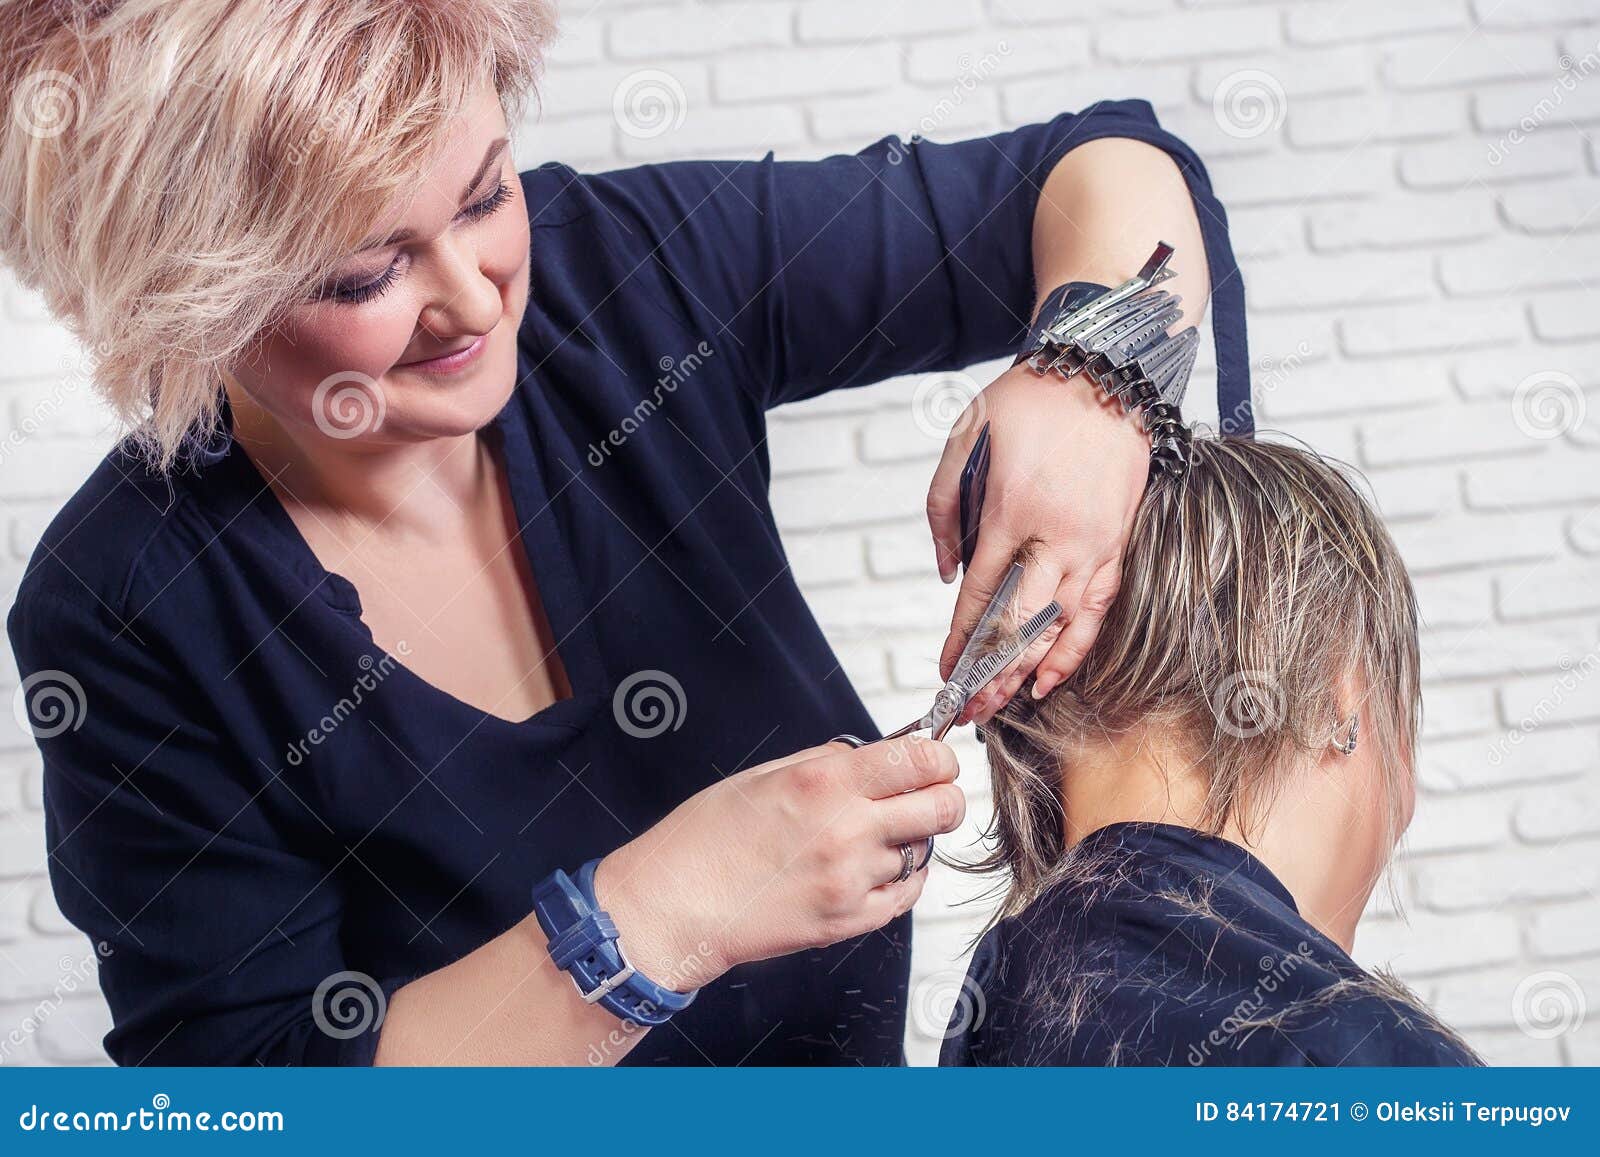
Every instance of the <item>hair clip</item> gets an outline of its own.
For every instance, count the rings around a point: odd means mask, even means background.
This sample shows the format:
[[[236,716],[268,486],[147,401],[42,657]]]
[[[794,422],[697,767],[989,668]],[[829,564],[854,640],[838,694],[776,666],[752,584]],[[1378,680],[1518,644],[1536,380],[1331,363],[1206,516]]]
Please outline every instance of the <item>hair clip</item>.
[[[1188,468],[1192,438],[1179,410],[1198,351],[1199,334],[1192,326],[1172,335],[1168,329],[1183,316],[1179,297],[1154,287],[1174,275],[1167,264],[1174,250],[1163,241],[1135,277],[1082,303],[1080,283],[1060,287],[1048,297],[1045,308],[1057,308],[1056,316],[1038,329],[1016,359],[1042,374],[1055,372],[1067,379],[1082,371],[1107,395],[1116,399],[1126,411],[1140,410],[1143,428],[1151,436],[1151,469],[1180,477]]]

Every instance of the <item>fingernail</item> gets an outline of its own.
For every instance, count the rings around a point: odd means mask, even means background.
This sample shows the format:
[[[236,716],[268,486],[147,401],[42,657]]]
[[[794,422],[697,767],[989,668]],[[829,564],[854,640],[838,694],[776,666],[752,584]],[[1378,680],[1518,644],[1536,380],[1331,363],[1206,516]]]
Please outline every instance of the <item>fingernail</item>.
[[[1032,698],[1036,700],[1042,699],[1056,684],[1056,680],[1050,676],[1040,676],[1034,680],[1031,692]]]

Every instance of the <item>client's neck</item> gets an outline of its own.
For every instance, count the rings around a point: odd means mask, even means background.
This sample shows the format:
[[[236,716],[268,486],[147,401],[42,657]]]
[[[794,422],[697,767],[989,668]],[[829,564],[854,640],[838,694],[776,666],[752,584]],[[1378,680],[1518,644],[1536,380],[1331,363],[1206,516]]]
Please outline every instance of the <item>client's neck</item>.
[[[1349,951],[1353,942],[1356,923],[1371,893],[1381,861],[1369,855],[1369,825],[1355,800],[1362,795],[1309,767],[1307,774],[1292,776],[1266,816],[1248,824],[1248,835],[1238,819],[1232,819],[1216,834],[1247,849],[1285,885],[1305,920]],[[1061,789],[1070,845],[1108,824],[1131,821],[1158,822],[1202,830],[1209,773],[1146,733],[1077,749],[1063,775]]]

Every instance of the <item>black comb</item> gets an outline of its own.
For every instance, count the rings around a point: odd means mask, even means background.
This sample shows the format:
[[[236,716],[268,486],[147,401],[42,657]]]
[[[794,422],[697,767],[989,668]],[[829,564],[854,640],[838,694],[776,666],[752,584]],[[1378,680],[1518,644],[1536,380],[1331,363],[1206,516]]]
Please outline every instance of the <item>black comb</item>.
[[[961,474],[959,488],[960,510],[960,559],[963,569],[969,569],[976,548],[990,462],[990,424],[986,421],[982,427]]]

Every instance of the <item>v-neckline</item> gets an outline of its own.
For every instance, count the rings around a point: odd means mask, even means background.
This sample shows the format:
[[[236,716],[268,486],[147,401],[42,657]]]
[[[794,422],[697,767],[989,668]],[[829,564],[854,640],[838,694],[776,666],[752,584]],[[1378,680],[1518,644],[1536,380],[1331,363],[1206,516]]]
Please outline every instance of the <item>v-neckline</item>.
[[[551,495],[541,466],[550,446],[536,445],[522,408],[528,378],[524,354],[518,349],[518,387],[481,435],[498,439],[499,461],[504,471],[520,546],[554,639],[553,648],[564,670],[570,694],[515,721],[469,703],[421,675],[394,655],[398,676],[490,724],[513,729],[550,726],[578,728],[611,693],[579,579],[561,529],[557,502],[561,492]],[[369,625],[363,619],[359,592],[347,577],[325,566],[259,467],[232,435],[232,411],[224,406],[223,423],[228,445],[221,452],[221,462],[233,461],[244,472],[241,481],[256,498],[241,497],[241,503],[257,508],[289,550],[288,561],[322,599],[344,614],[377,646]]]

